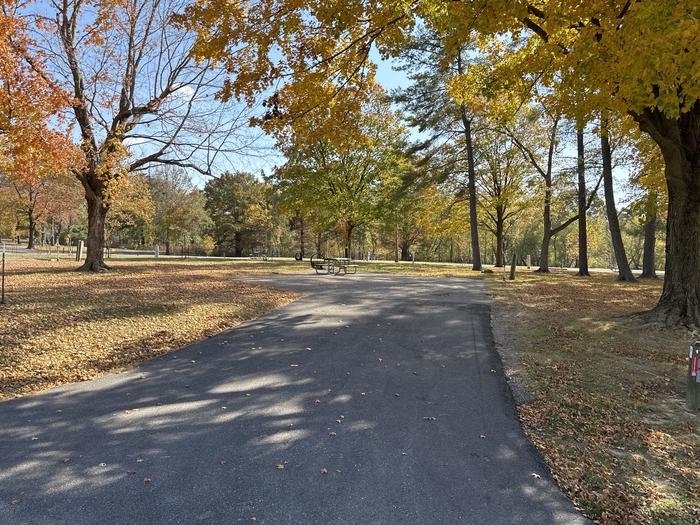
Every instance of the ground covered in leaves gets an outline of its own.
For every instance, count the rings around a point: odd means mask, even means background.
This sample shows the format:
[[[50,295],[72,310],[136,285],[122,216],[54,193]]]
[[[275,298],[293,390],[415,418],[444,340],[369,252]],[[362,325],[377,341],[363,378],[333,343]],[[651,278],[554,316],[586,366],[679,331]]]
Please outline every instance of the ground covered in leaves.
[[[204,264],[112,261],[115,271],[102,275],[75,272],[76,263],[72,261],[46,261],[9,258],[7,262],[6,305],[0,305],[0,399],[11,398],[66,383],[92,379],[104,373],[116,371],[217,333],[283,305],[294,299],[294,294],[266,288],[234,279],[236,273],[228,264]]]
[[[581,278],[563,272],[545,276],[520,271],[515,282],[497,282],[492,286],[498,322],[509,323],[522,364],[521,379],[532,393],[532,401],[518,408],[525,430],[541,451],[560,485],[586,514],[606,524],[700,524],[700,417],[684,409],[688,346],[697,336],[685,330],[662,330],[644,325],[631,314],[653,307],[660,294],[661,282],[640,281],[636,284],[618,283],[610,273]]]

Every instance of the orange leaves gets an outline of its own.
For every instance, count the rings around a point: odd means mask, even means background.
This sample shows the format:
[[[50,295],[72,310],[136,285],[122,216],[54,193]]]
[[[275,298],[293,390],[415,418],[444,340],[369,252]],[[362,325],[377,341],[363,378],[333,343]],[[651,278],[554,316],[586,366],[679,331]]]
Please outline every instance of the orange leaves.
[[[76,163],[76,152],[66,133],[60,132],[51,124],[52,119],[61,119],[63,110],[69,105],[69,97],[50,77],[38,53],[33,51],[33,43],[29,36],[26,21],[14,15],[18,2],[4,1],[5,10],[0,13],[0,128],[2,135],[0,146],[0,168],[4,174],[14,180],[23,180],[33,183],[45,175],[63,172]]]

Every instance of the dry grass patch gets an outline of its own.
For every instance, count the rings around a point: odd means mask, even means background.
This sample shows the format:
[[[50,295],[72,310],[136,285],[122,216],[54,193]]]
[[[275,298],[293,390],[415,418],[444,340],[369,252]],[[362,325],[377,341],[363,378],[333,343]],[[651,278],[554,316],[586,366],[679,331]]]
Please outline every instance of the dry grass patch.
[[[230,266],[215,264],[113,262],[116,271],[103,275],[76,273],[75,262],[8,259],[8,304],[0,307],[0,399],[15,397],[66,383],[91,379],[165,353],[237,325],[287,303],[295,298],[294,294],[235,280],[235,273]]]
[[[497,282],[491,287],[501,318],[508,318],[522,359],[525,381],[534,399],[519,409],[524,428],[543,454],[560,485],[587,514],[609,524],[683,524],[700,523],[700,431],[698,417],[686,411],[684,403],[688,345],[694,340],[687,330],[659,330],[644,325],[631,314],[652,307],[660,296],[661,282],[620,283],[610,274],[581,278],[563,272],[545,276],[521,272],[516,282]]]

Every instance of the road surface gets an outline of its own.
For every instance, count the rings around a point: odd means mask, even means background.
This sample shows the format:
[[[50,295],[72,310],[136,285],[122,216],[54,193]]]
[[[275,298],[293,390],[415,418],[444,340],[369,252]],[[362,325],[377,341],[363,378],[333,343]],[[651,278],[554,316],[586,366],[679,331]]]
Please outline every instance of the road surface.
[[[240,327],[123,373],[0,404],[0,524],[164,523],[351,524],[587,524],[557,488],[519,426],[514,405],[493,346],[489,325],[489,306],[483,283],[477,280],[361,275],[352,276],[282,275],[255,278],[262,283],[306,292],[304,299]]]

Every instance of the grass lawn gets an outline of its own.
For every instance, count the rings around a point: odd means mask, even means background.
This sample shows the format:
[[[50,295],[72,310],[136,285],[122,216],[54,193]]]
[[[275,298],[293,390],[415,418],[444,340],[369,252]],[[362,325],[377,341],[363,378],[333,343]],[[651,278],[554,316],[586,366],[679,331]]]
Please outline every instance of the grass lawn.
[[[685,410],[685,387],[688,345],[694,340],[687,330],[660,330],[643,325],[630,314],[653,307],[660,294],[661,282],[620,283],[609,273],[581,279],[563,271],[546,276],[521,272],[515,282],[495,282],[491,288],[497,312],[497,321],[509,325],[523,364],[520,375],[533,397],[531,402],[520,407],[519,412],[526,432],[541,451],[560,485],[587,514],[609,524],[700,524],[700,417]]]
[[[222,331],[288,303],[295,295],[235,280],[230,265],[113,261],[116,271],[107,275],[84,274],[72,271],[77,265],[74,261],[63,260],[56,262],[7,258],[7,305],[0,307],[0,399],[15,397],[66,383],[92,379],[104,373],[116,371]]]
[[[503,281],[500,273],[477,275],[467,265],[361,262],[359,272],[489,278],[497,322],[507,325],[522,364],[517,374],[532,394],[532,401],[518,408],[523,426],[544,457],[562,488],[588,514],[606,524],[700,524],[700,417],[684,410],[687,346],[694,338],[686,329],[662,330],[644,326],[630,314],[653,306],[660,293],[661,281],[620,284],[611,273],[583,279],[563,271],[544,276],[520,269],[516,282]],[[0,307],[0,399],[18,396],[63,383],[93,378],[169,351],[252,318],[292,300],[294,295],[235,280],[236,274],[266,272],[311,272],[308,262],[190,259],[115,259],[111,263],[118,270],[106,276],[76,273],[74,263],[9,259],[9,306]]]

